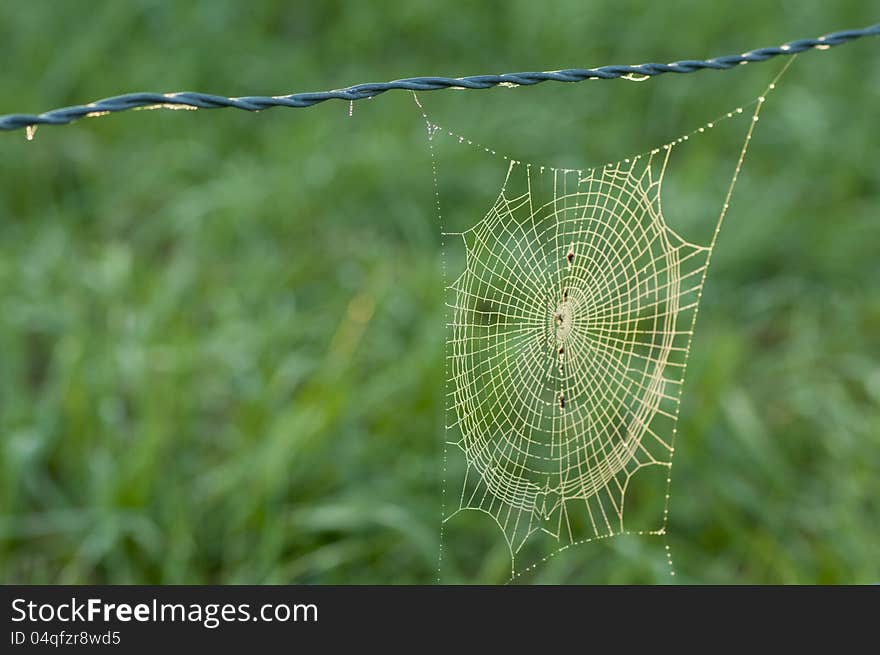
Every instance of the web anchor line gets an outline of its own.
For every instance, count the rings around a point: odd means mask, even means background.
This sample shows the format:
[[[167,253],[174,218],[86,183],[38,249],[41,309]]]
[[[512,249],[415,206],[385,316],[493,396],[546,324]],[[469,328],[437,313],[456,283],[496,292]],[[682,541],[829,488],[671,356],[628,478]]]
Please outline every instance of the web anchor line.
[[[504,86],[529,86],[549,81],[571,83],[595,79],[642,79],[668,73],[686,74],[704,70],[726,70],[745,64],[765,61],[780,56],[788,56],[815,49],[823,50],[865,37],[880,35],[880,23],[863,28],[839,31],[814,38],[796,40],[777,46],[760,48],[742,53],[703,60],[684,60],[668,63],[646,63],[635,65],[614,65],[583,69],[577,68],[554,71],[477,75],[456,78],[432,76],[407,78],[381,83],[365,83],[331,91],[298,93],[288,95],[231,97],[195,92],[156,93],[150,92],[131,93],[98,100],[90,103],[51,110],[40,114],[17,113],[0,116],[0,130],[29,129],[29,138],[33,136],[34,127],[40,125],[63,125],[87,117],[144,108],[199,109],[232,108],[248,111],[260,111],[274,107],[305,108],[330,100],[342,100],[351,103],[355,101],[372,98],[391,90],[428,91],[456,88],[475,90]]]

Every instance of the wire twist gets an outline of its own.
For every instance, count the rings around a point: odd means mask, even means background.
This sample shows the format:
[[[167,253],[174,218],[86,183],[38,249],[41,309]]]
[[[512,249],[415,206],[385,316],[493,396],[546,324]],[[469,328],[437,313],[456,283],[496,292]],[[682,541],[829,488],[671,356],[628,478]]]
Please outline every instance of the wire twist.
[[[330,100],[356,101],[375,97],[390,90],[431,91],[451,88],[468,89],[486,89],[501,85],[528,86],[550,81],[571,83],[594,79],[612,79],[624,77],[652,77],[667,73],[687,74],[706,69],[725,70],[742,64],[765,61],[775,57],[797,54],[812,49],[824,49],[846,43],[863,37],[880,35],[880,23],[866,28],[841,31],[810,39],[801,39],[778,46],[761,48],[743,53],[704,60],[685,60],[668,63],[647,63],[636,65],[613,65],[584,69],[569,69],[545,72],[525,72],[490,75],[479,75],[456,78],[442,77],[415,77],[380,83],[365,83],[331,91],[298,93],[280,96],[262,96],[228,97],[195,92],[162,93],[140,92],[111,97],[90,103],[51,110],[40,114],[12,114],[0,116],[0,130],[11,130],[40,125],[63,125],[87,116],[147,107],[165,106],[202,109],[229,107],[249,111],[259,111],[275,107],[304,108]]]

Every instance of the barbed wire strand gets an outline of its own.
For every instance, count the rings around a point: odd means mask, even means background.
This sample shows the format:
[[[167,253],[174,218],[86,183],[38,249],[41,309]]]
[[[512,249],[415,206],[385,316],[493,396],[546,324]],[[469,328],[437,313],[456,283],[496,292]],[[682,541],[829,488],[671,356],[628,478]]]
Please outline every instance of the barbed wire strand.
[[[372,98],[391,90],[429,91],[453,88],[462,89],[486,89],[501,85],[510,86],[529,86],[549,81],[573,83],[593,79],[646,78],[668,73],[691,73],[701,70],[726,70],[743,64],[765,61],[775,57],[797,54],[812,49],[825,49],[868,36],[880,36],[880,23],[866,28],[840,31],[815,38],[792,41],[779,46],[762,48],[738,54],[703,60],[685,60],[668,63],[647,63],[636,65],[614,65],[585,69],[571,69],[543,72],[526,72],[491,75],[478,75],[455,78],[443,77],[416,77],[381,83],[367,83],[330,91],[298,93],[280,96],[227,97],[195,92],[160,93],[142,92],[115,96],[86,104],[56,109],[39,114],[12,114],[0,116],[0,130],[31,129],[39,125],[64,125],[87,116],[94,116],[140,108],[160,107],[190,109],[208,109],[228,107],[249,111],[259,111],[275,107],[304,108],[330,100],[354,101]]]

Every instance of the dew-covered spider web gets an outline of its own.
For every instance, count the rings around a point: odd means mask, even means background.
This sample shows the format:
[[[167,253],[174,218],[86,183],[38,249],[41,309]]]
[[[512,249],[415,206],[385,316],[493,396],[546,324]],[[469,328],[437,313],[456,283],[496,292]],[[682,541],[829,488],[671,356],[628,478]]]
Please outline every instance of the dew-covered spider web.
[[[682,137],[647,152],[593,169],[563,169],[517,161],[438,125],[424,113],[437,183],[438,170],[437,141],[441,138],[494,155],[506,168],[503,184],[484,216],[462,232],[443,232],[448,240],[460,240],[466,252],[463,269],[449,273],[446,352],[447,410],[443,524],[468,511],[482,512],[496,522],[510,551],[510,580],[572,546],[622,534],[666,535],[673,454],[684,379],[701,296],[713,250],[765,98],[777,80],[744,111],[742,106]],[[673,149],[713,128],[719,120],[740,117],[751,120],[709,244],[690,243],[667,224],[659,197]],[[664,504],[654,526],[635,530],[628,525],[628,490],[634,478],[645,470],[662,470]],[[538,539],[545,549],[524,562],[524,549]],[[453,478],[446,463],[462,457],[461,475]],[[669,545],[664,544],[669,571],[674,575]],[[444,200],[438,191],[438,213]]]

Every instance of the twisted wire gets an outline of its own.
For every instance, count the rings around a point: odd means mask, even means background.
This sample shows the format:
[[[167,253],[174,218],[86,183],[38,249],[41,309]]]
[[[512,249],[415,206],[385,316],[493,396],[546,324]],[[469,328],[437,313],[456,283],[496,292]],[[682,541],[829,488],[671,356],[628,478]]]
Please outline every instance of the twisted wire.
[[[824,49],[846,43],[863,37],[880,35],[880,23],[866,28],[840,31],[815,38],[792,41],[779,46],[761,48],[743,53],[704,60],[683,60],[670,63],[647,63],[636,65],[614,65],[583,69],[569,69],[545,72],[525,72],[490,75],[476,75],[457,78],[441,77],[415,77],[380,83],[365,83],[331,91],[298,93],[280,96],[261,96],[229,97],[193,92],[161,93],[141,92],[115,96],[90,103],[51,110],[40,114],[12,114],[0,116],[0,130],[11,130],[40,125],[63,125],[87,116],[158,106],[181,108],[208,109],[228,107],[249,111],[259,111],[274,107],[307,107],[330,100],[356,101],[375,97],[390,90],[430,91],[450,88],[469,89],[488,89],[499,85],[528,86],[550,81],[571,83],[594,79],[611,79],[625,77],[652,77],[667,73],[692,73],[703,69],[726,70],[742,64],[765,61],[778,56],[792,55],[813,49]]]

